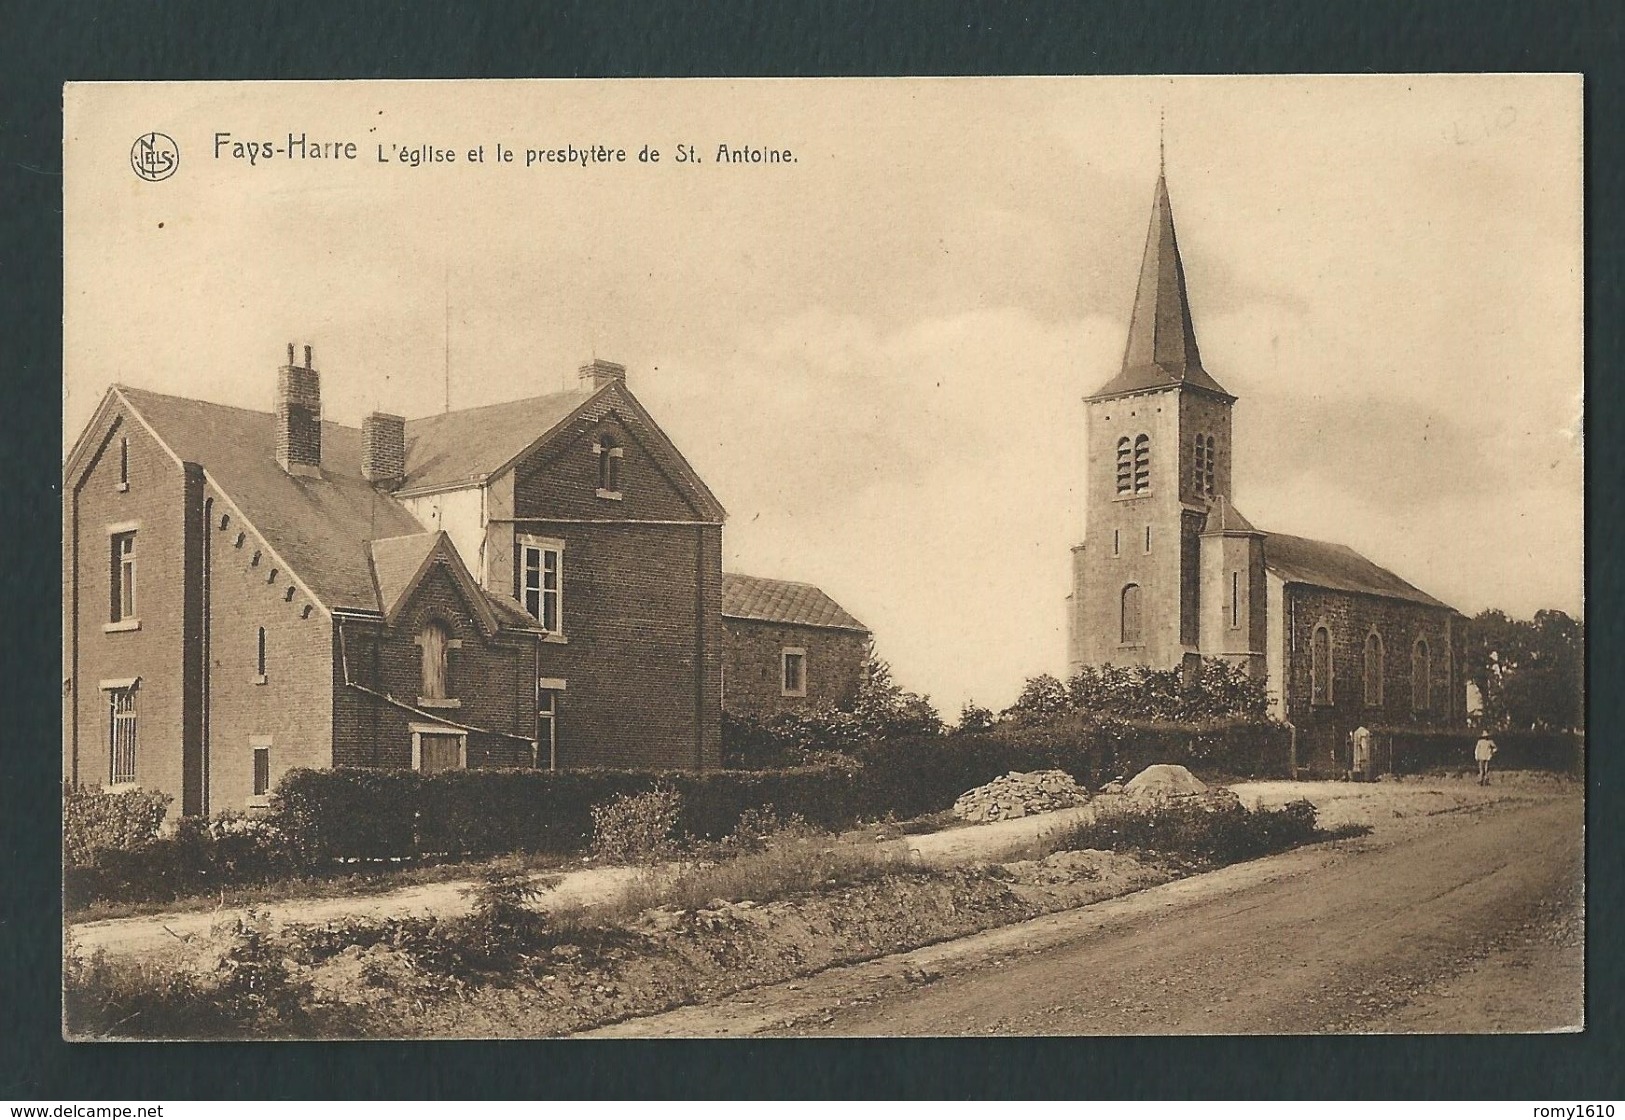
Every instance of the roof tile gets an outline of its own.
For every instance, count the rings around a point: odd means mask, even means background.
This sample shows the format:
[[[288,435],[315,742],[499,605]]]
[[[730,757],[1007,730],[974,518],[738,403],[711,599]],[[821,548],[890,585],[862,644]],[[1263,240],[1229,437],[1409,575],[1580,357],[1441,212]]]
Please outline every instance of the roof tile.
[[[805,583],[725,573],[723,577],[723,616],[778,623],[868,632],[867,628],[820,589]]]

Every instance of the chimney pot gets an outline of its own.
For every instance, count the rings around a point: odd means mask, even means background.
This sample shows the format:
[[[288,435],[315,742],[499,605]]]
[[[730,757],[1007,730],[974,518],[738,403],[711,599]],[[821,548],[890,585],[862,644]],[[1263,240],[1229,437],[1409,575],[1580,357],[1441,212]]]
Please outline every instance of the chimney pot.
[[[626,383],[626,367],[622,364],[600,359],[594,359],[579,367],[579,376],[585,388],[595,391],[613,382]]]
[[[276,460],[288,474],[319,478],[321,470],[321,424],[320,375],[312,368],[310,346],[305,349],[306,364],[302,367],[294,365],[294,345],[289,344],[289,364],[279,369],[275,402]]]
[[[367,415],[363,422],[363,445],[362,472],[367,481],[382,489],[393,491],[403,483],[405,474],[404,417],[375,411]]]

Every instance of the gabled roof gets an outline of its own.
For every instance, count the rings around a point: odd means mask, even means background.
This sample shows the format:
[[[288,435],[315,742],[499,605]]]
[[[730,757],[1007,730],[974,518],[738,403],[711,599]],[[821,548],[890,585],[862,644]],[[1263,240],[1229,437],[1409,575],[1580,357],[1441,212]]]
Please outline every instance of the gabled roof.
[[[402,490],[427,490],[473,484],[501,470],[527,449],[561,425],[595,394],[591,390],[579,389],[456,411],[406,421],[406,474]]]
[[[1447,610],[1453,609],[1344,545],[1269,532],[1264,541],[1264,564],[1266,569],[1286,582],[1342,591],[1362,593]]]
[[[820,589],[807,583],[723,573],[723,613],[725,617],[768,622],[847,630],[868,633],[868,629]]]
[[[1250,534],[1263,535],[1232,505],[1227,497],[1220,495],[1213,498],[1202,534]]]
[[[446,565],[488,634],[500,628],[545,632],[515,602],[484,589],[469,571],[445,532],[438,530],[372,541],[368,548],[381,611],[390,622],[394,622],[434,563],[440,562]]]
[[[399,503],[361,477],[361,431],[330,422],[322,423],[322,477],[296,477],[282,470],[275,460],[275,428],[273,414],[161,394],[117,385],[113,389],[181,461],[199,464],[324,607],[380,610],[367,549],[368,540],[422,533],[422,525]]]
[[[1119,374],[1089,397],[1092,401],[1147,390],[1187,385],[1234,399],[1203,369],[1197,344],[1165,177],[1159,174],[1124,358]]]

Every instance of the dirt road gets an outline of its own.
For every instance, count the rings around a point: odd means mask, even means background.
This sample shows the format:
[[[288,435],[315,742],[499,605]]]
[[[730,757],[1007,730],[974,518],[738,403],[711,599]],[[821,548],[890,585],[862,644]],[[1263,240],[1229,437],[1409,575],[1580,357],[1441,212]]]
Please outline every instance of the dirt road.
[[[620,1035],[836,1034],[843,1035],[1306,1033],[1333,1031],[1546,1031],[1578,1028],[1582,1019],[1583,802],[1577,795],[1476,805],[1445,814],[1401,820],[1363,840],[1300,850],[954,942],[742,994],[723,1002],[614,1025],[597,1033]]]

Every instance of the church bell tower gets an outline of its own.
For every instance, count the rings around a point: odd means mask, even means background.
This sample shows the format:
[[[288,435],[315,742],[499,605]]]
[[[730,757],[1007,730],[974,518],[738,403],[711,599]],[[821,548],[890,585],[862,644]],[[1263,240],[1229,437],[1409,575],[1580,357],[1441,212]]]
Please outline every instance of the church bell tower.
[[[1201,652],[1202,536],[1211,510],[1231,493],[1231,411],[1235,400],[1201,365],[1165,174],[1159,172],[1125,353],[1119,373],[1086,399],[1086,522],[1083,542],[1075,547],[1069,633],[1069,667],[1138,664],[1168,669]]]

